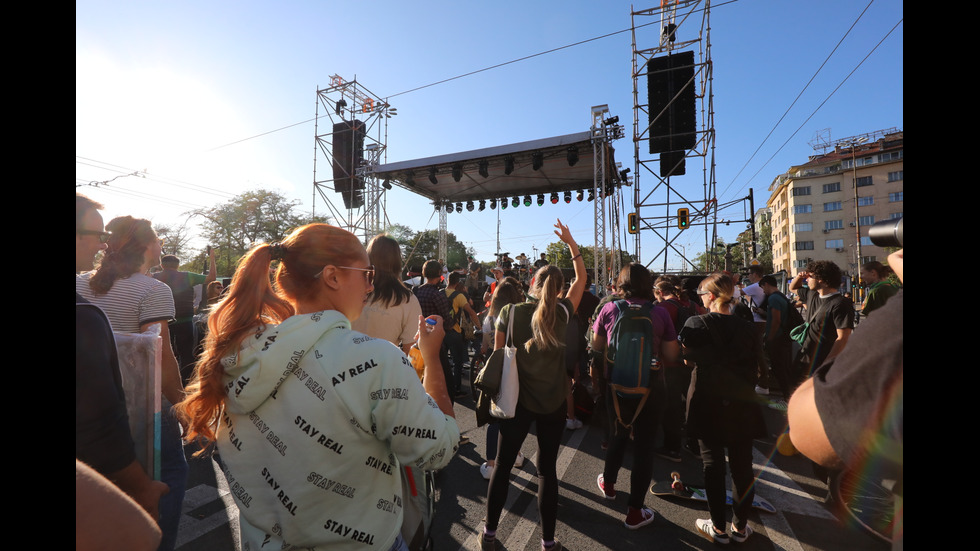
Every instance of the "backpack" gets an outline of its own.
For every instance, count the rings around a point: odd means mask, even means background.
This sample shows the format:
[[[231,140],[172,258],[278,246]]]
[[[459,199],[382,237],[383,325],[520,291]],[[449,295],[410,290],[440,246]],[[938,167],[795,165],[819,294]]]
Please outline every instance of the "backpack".
[[[697,313],[693,304],[686,306],[676,299],[669,299],[666,301],[675,306],[676,312],[676,324],[675,331],[679,333],[684,326],[687,319],[698,314]]]
[[[643,408],[650,391],[651,366],[655,357],[653,327],[651,316],[653,303],[631,304],[624,300],[616,300],[615,304],[618,311],[618,316],[612,327],[605,355],[609,384],[612,394],[617,421],[629,430]],[[619,398],[641,398],[632,420],[628,424],[622,419],[619,402]]]

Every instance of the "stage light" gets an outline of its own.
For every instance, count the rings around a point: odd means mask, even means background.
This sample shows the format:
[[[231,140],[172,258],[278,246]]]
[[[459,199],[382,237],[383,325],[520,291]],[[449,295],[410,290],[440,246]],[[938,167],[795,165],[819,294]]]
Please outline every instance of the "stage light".
[[[532,169],[536,171],[540,169],[543,165],[543,156],[540,152],[536,152],[532,154]]]
[[[341,98],[336,104],[335,108],[335,112],[338,116],[342,116],[342,114],[343,108],[347,106],[347,101],[346,103],[345,99]]]
[[[504,171],[505,175],[509,175],[513,172],[515,163],[514,157],[509,156],[504,159]]]
[[[452,176],[455,182],[460,182],[462,175],[462,163],[455,163],[452,167]]]
[[[517,207],[520,205],[520,198],[516,196],[512,199],[511,205],[516,208]]]
[[[559,202],[559,198],[557,192],[552,192],[550,196],[550,200],[552,204],[556,204]]]
[[[508,203],[506,199],[507,198],[505,198],[500,201],[500,206],[501,210],[505,210],[507,207]]]
[[[569,166],[573,166],[577,163],[579,159],[578,154],[578,149],[576,146],[572,146],[567,149],[566,158],[567,162]]]
[[[484,200],[480,200],[478,210],[481,212],[485,210],[486,206],[486,201]]]
[[[493,198],[489,200],[489,205],[492,210],[496,208],[497,204],[497,203],[496,199],[493,199]]]
[[[619,118],[618,116],[614,116],[609,118],[604,121],[604,124],[608,126],[613,125],[619,122]]]
[[[468,212],[472,212],[474,209],[474,205],[473,201],[468,201],[466,205],[466,209]]]
[[[489,165],[489,162],[485,160],[479,162],[478,169],[479,174],[486,179],[489,175],[488,169]]]
[[[589,189],[588,192],[588,201],[591,202],[595,200],[595,190],[593,189]]]
[[[462,202],[457,202],[456,205],[456,211],[460,213],[464,212],[463,211],[463,206]]]
[[[584,200],[584,190],[578,190],[576,198],[578,202],[580,202]]]
[[[627,175],[631,170],[630,168],[625,168],[627,169],[622,170],[619,174],[621,182],[625,184],[628,182]]]
[[[524,206],[529,208],[532,204],[532,199],[530,195],[525,195],[524,198]],[[540,196],[539,196],[541,200],[539,204],[539,205],[543,204],[543,195],[542,195]]]
[[[392,189],[392,185],[390,183],[388,179],[384,179],[382,183],[382,187],[387,190],[391,190]]]
[[[571,203],[572,199],[571,191],[565,191],[564,194],[564,202],[567,204]]]
[[[446,203],[445,206],[446,212],[449,213],[453,213],[454,210],[453,205],[452,203]]]
[[[432,167],[429,172],[429,176],[428,178],[430,182],[434,185],[438,184],[438,180],[436,176],[436,168]]]

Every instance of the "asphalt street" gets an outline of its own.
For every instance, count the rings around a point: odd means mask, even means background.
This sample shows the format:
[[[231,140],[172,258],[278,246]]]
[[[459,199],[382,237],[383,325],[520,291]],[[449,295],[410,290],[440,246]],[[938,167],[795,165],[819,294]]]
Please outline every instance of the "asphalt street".
[[[617,498],[608,502],[599,494],[595,479],[602,469],[604,458],[601,423],[597,420],[577,431],[566,430],[558,461],[560,485],[557,537],[566,549],[596,551],[602,549],[708,549],[716,547],[696,531],[695,520],[707,517],[707,503],[653,495],[644,487],[645,505],[656,512],[654,523],[635,531],[623,527],[630,487],[628,470],[633,457],[628,450],[617,486]],[[776,438],[785,427],[785,412],[765,408],[770,437],[754,441],[754,465],[758,478],[756,492],[777,507],[774,514],[754,510],[750,522],[755,532],[745,543],[731,544],[746,550],[791,550],[886,549],[890,547],[834,515],[832,505],[825,504],[827,486],[815,476],[811,463],[802,455],[784,456],[775,451]],[[479,535],[485,515],[487,483],[480,475],[479,467],[485,460],[485,427],[477,428],[471,399],[466,398],[454,406],[460,429],[469,439],[451,463],[436,476],[436,510],[431,532],[435,549],[449,551],[479,549]],[[179,551],[238,551],[238,514],[225,480],[210,457],[192,458],[193,448],[186,448],[191,470],[178,539]],[[536,443],[532,430],[522,449],[527,460],[521,469],[514,469],[508,501],[497,534],[504,549],[532,551],[541,548],[537,506]],[[676,470],[687,484],[702,484],[701,460],[685,452],[681,464],[655,458],[654,481],[670,480],[670,472]]]

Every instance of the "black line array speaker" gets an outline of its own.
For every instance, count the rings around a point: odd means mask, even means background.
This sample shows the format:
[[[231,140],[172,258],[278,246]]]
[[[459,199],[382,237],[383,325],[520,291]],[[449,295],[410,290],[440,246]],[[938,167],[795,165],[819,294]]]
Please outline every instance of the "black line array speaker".
[[[686,171],[685,151],[671,151],[660,153],[660,175],[663,177],[684,175]]]
[[[342,121],[333,125],[333,139],[332,146],[334,189],[342,194],[345,207],[349,209],[363,207],[363,194],[364,184],[363,179],[354,176],[357,167],[359,167],[363,159],[365,128],[364,123],[355,119],[351,121]]]
[[[647,62],[649,120],[650,124],[649,141],[651,154],[692,149],[696,142],[696,124],[694,66],[694,51],[688,51],[677,54],[652,58]]]

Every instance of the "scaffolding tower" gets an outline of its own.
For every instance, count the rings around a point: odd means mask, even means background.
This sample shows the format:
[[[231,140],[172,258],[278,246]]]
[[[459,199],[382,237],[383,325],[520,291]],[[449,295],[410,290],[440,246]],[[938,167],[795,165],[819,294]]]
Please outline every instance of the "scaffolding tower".
[[[661,272],[685,272],[696,269],[683,246],[679,251],[677,241],[697,228],[703,228],[704,250],[709,252],[717,239],[718,207],[716,197],[711,51],[709,18],[710,0],[663,0],[659,7],[631,12],[633,101],[633,138],[635,153],[633,208],[638,217],[639,229],[634,236],[637,259],[641,259],[640,237],[643,232],[652,233],[663,247],[653,249],[644,264]],[[650,68],[662,65],[663,58],[673,56],[677,59],[689,52],[693,53],[693,77],[684,79],[678,86],[693,86],[694,105],[697,121],[690,146],[681,150],[655,153],[651,140],[662,140],[651,129],[673,116],[673,108],[681,102],[680,93],[670,96],[665,105],[651,105],[649,81],[665,71]],[[668,258],[674,252],[682,261],[679,267],[668,266]],[[681,209],[688,209],[686,225],[679,218]],[[684,170],[688,160],[701,170]],[[641,192],[641,181],[647,178],[652,181]],[[656,43],[653,47],[639,46],[640,41]],[[694,174],[682,176],[688,172],[700,172],[700,177]]]
[[[387,157],[386,147],[388,119],[398,113],[386,100],[372,93],[354,79],[350,81],[332,74],[329,86],[317,90],[313,179],[313,213],[316,217],[318,198],[335,224],[357,235],[365,244],[386,227],[385,200],[391,185],[374,177],[373,168],[383,164]]]

